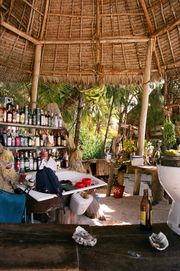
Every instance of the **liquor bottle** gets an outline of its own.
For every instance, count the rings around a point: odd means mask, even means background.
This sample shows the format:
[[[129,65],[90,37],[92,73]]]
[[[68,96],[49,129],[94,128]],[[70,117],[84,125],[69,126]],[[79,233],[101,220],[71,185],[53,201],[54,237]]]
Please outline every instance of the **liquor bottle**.
[[[37,125],[37,118],[36,113],[36,109],[34,109],[32,113],[32,123],[33,125]]]
[[[3,104],[0,104],[0,122],[3,122],[4,120],[4,109]]]
[[[20,117],[19,115],[20,121],[19,120],[20,124],[24,124],[25,122],[25,115],[24,108],[22,108],[20,112]]]
[[[34,170],[34,163],[32,153],[30,150],[29,155],[29,170],[32,171]]]
[[[30,168],[30,163],[28,155],[28,152],[25,152],[24,161],[24,168],[25,172],[28,172]]]
[[[142,199],[140,205],[140,228],[143,230],[150,230],[152,227],[152,206],[148,193],[148,189],[144,189],[144,191]]]
[[[40,113],[40,124],[41,126],[45,126],[45,117],[44,112],[41,108]]]
[[[7,122],[7,111],[6,104],[4,104],[4,113],[3,122]]]
[[[37,171],[37,156],[35,152],[33,154],[33,170],[36,171]]]
[[[38,152],[37,157],[37,170],[39,170],[40,166],[42,161],[41,160],[40,154]]]
[[[24,146],[27,147],[28,147],[28,138],[27,131],[25,130],[23,135],[24,139]]]
[[[16,133],[15,138],[15,146],[18,147],[20,146],[20,139],[18,134],[18,130],[16,130],[16,131],[15,135]]]
[[[62,164],[62,168],[68,168],[69,166],[69,157],[67,151],[66,151],[63,156]]]
[[[40,108],[36,108],[36,123],[39,127],[41,124],[41,117],[40,116],[41,112]]]
[[[28,122],[29,112],[29,108],[27,104],[25,107],[24,105],[24,122],[27,126]]]
[[[29,109],[28,116],[28,124],[31,125],[33,124],[33,114],[32,109]]]
[[[6,141],[7,139],[6,144],[7,147],[11,147],[12,145],[12,136],[11,131],[9,128],[7,131],[7,138]]]
[[[20,172],[20,159],[19,154],[20,153],[16,152],[15,157],[15,170],[18,172]]]
[[[17,112],[15,106],[13,106],[12,109],[12,122],[15,123],[16,123],[17,119],[16,121],[16,116]]]
[[[38,147],[40,146],[40,137],[38,131],[39,130],[36,130],[35,135],[35,146]]]
[[[11,132],[12,139],[11,144],[12,147],[15,147],[15,138],[16,134],[14,129],[12,129]]]
[[[56,144],[57,146],[61,146],[61,136],[60,131],[57,131]]]
[[[0,129],[0,145],[1,143],[4,147],[5,144],[3,134],[3,129]]]
[[[13,117],[12,111],[12,107],[11,104],[7,104],[7,112],[6,115],[7,115],[6,119],[7,117],[6,121],[10,123],[12,123]]]
[[[23,147],[24,145],[24,139],[23,134],[21,129],[19,132],[19,146]]]
[[[61,114],[59,114],[58,117],[58,126],[60,129],[63,125],[63,122]]]
[[[18,172],[23,173],[24,173],[25,169],[24,160],[24,156],[23,152],[21,152],[20,157],[20,171]]]
[[[16,123],[19,123],[20,121],[20,116],[19,109],[19,105],[17,103],[16,108]]]

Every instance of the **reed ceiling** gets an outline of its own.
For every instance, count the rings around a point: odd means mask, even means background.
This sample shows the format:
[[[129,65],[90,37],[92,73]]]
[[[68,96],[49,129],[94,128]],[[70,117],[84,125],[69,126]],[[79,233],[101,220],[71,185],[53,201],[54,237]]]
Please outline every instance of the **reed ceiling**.
[[[20,82],[32,79],[36,47],[40,44],[42,48],[40,60],[40,75],[39,79],[44,82],[60,82],[76,84],[93,84],[97,81],[112,84],[142,82],[142,78],[145,66],[148,42],[151,37],[154,41],[154,47],[151,71],[151,79],[161,77],[170,76],[180,77],[180,0],[64,0],[0,0],[0,10],[1,14],[0,29],[0,81],[13,81]]]

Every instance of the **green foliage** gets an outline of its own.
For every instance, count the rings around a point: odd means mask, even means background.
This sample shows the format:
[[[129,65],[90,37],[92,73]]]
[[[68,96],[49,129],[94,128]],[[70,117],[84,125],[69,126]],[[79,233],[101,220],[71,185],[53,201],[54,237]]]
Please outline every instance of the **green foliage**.
[[[86,129],[81,129],[80,138],[80,145],[83,151],[83,159],[87,160],[95,158],[102,158],[103,154],[103,139],[94,135],[95,134],[89,133],[88,133]]]
[[[176,143],[176,137],[175,126],[171,121],[167,121],[164,123],[163,136],[164,142],[167,148],[168,149]]]

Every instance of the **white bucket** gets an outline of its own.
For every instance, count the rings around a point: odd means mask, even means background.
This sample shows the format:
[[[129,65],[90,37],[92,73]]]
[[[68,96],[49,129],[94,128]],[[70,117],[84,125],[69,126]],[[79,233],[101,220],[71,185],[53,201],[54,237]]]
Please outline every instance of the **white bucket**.
[[[134,166],[142,166],[144,164],[144,160],[142,156],[133,156],[131,161],[131,165]]]
[[[72,211],[74,213],[78,215],[82,215],[87,209],[92,202],[93,200],[93,196],[89,194],[88,194],[86,198],[82,197],[80,193],[74,193],[71,197],[70,204],[70,208]]]

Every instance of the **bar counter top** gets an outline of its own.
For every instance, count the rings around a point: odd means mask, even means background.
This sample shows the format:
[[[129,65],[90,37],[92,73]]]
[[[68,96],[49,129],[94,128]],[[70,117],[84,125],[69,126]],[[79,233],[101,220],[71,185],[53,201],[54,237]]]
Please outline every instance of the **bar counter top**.
[[[107,226],[92,226],[82,225],[90,234],[97,238],[97,244],[93,247],[86,247],[78,244],[71,238],[77,226],[78,225],[38,224],[0,224],[0,270],[84,270],[111,271],[115,270],[120,271],[153,271],[180,271],[180,236],[176,235],[166,224],[153,224],[152,232],[158,233],[161,231],[165,234],[169,242],[169,247],[162,251],[155,250],[149,243],[149,236],[151,232],[144,232],[140,230],[139,225]]]

